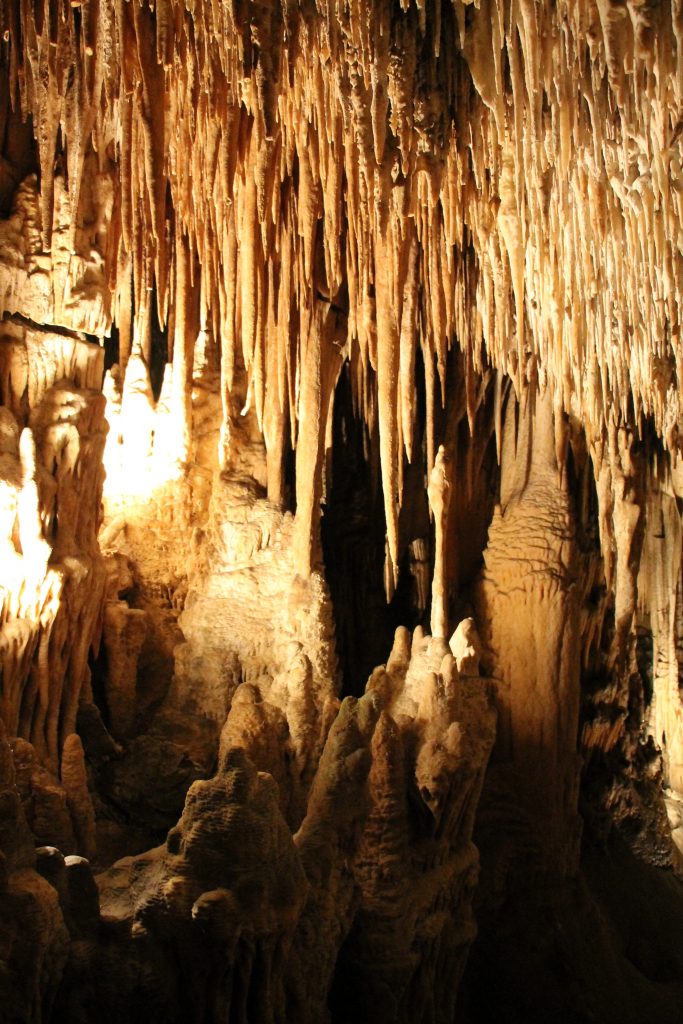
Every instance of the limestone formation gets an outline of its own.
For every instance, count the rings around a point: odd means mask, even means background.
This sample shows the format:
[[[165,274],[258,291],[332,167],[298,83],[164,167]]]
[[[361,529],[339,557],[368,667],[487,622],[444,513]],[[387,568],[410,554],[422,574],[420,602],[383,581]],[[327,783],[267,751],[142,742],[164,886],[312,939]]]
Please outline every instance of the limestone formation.
[[[672,0],[5,0],[0,1],[0,1024],[109,1021],[478,1024],[487,1020],[678,1021],[683,990],[683,949],[675,923],[683,874],[683,390],[683,2]]]
[[[8,1020],[21,1020],[32,1024],[50,1013],[61,978],[68,951],[69,936],[64,923],[58,891],[39,872],[33,836],[28,826],[17,787],[13,754],[8,743],[4,725],[0,725],[0,804],[2,811],[0,823],[0,934],[2,941],[2,973],[3,1017]]]

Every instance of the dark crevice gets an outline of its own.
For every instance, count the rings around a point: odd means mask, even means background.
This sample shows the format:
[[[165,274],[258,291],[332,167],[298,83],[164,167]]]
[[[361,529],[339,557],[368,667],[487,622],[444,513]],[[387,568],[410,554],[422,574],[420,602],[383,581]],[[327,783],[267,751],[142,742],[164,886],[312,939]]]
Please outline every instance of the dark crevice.
[[[13,323],[26,329],[46,335],[54,335],[95,345],[99,345],[99,340],[95,335],[91,335],[78,331],[74,331],[60,325],[53,325],[42,323],[38,323],[23,315],[18,313],[4,313],[2,317],[2,321]]]
[[[104,372],[108,371],[115,365],[119,363],[119,330],[116,324],[112,324],[110,335],[104,337],[104,350],[105,354],[104,361]]]
[[[156,288],[154,288],[150,296],[151,314],[151,346],[149,372],[152,390],[155,401],[159,398],[163,381],[165,367],[168,360],[168,327],[162,329],[159,323],[157,311],[157,305]]]
[[[412,580],[408,570],[408,552],[403,551],[399,584],[391,602],[387,604],[384,587],[385,521],[381,489],[377,484],[378,468],[366,459],[365,452],[376,447],[367,436],[367,426],[354,415],[351,385],[348,367],[344,367],[337,386],[334,408],[332,463],[332,478],[323,512],[321,531],[326,574],[331,593],[335,617],[337,648],[342,674],[344,694],[361,695],[370,674],[376,666],[386,662],[397,626],[405,625],[412,629],[421,618],[413,603]]]

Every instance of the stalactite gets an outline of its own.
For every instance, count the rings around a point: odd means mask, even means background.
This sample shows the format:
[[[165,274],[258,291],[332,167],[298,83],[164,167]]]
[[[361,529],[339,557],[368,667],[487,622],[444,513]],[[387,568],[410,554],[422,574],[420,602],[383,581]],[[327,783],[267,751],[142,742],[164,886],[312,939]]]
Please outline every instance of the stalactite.
[[[614,416],[636,430],[641,416],[652,416],[667,445],[675,449],[681,412],[673,365],[679,367],[681,159],[675,112],[680,105],[680,12],[676,2],[646,9],[581,2],[565,21],[552,4],[404,5],[392,17],[390,5],[349,4],[337,21],[323,5],[309,17],[258,4],[248,24],[201,1],[188,10],[175,0],[164,0],[153,13],[146,3],[78,6],[57,17],[52,6],[12,5],[5,33],[11,91],[34,116],[41,167],[42,245],[49,248],[53,213],[53,165],[61,144],[67,155],[72,224],[77,223],[87,147],[96,140],[100,162],[116,147],[122,244],[112,242],[120,268],[133,261],[136,333],[148,360],[151,291],[156,292],[159,324],[164,325],[176,242],[167,227],[170,207],[201,267],[205,300],[221,330],[226,386],[234,371],[232,332],[238,329],[259,422],[270,386],[283,393],[284,359],[270,360],[268,322],[284,326],[298,311],[312,308],[316,292],[334,300],[346,275],[349,355],[378,372],[380,437],[391,559],[397,560],[396,510],[401,462],[391,439],[399,422],[407,457],[412,458],[410,383],[418,342],[424,346],[429,381],[432,351],[443,390],[446,350],[455,343],[479,356],[482,339],[490,362],[526,390],[538,365],[566,410],[586,418],[596,439]],[[126,273],[110,276],[119,297],[114,303],[126,343],[128,295]],[[430,99],[421,98],[421,61],[430,68]],[[105,57],[121,69],[119,80],[106,75]],[[462,253],[467,256],[469,284],[461,288]],[[296,355],[286,377],[293,383],[300,372]],[[438,443],[429,429],[429,470]],[[274,260],[274,273],[262,276],[263,257]],[[613,127],[612,108],[630,128]],[[282,464],[271,432],[270,457]],[[334,46],[334,73],[323,61]],[[466,126],[482,123],[476,138]],[[454,130],[443,126],[454,111]],[[571,146],[583,155],[569,161]],[[428,407],[435,395],[427,382]]]
[[[191,428],[190,383],[192,378],[193,354],[196,337],[196,332],[192,314],[192,299],[193,287],[191,277],[191,255],[187,241],[178,225],[175,243],[175,334],[173,348],[173,393],[171,414],[177,434],[175,449],[177,457],[181,462],[187,461],[190,446]]]
[[[451,0],[310,0],[306,4],[207,0],[5,0],[0,9],[0,88],[36,138],[23,163],[0,160],[4,216],[0,220],[0,542],[8,585],[0,591],[0,785],[13,787],[2,722],[22,741],[14,755],[37,811],[75,853],[95,848],[78,717],[107,768],[112,805],[123,796],[161,832],[173,819],[179,790],[210,770],[220,742],[219,774],[195,788],[163,851],[126,866],[146,881],[123,910],[108,892],[133,949],[163,934],[176,961],[192,928],[223,960],[191,956],[188,986],[198,1019],[211,1015],[198,979],[215,968],[225,1009],[236,972],[235,1015],[271,1012],[252,979],[270,973],[284,948],[312,965],[280,999],[294,1019],[322,1016],[342,942],[352,962],[358,901],[373,942],[388,929],[406,963],[413,955],[411,914],[395,915],[392,901],[426,869],[418,902],[431,930],[417,933],[457,975],[473,934],[469,916],[441,948],[443,902],[461,899],[467,913],[477,862],[469,837],[492,727],[479,666],[497,678],[498,761],[492,775],[517,807],[537,874],[571,876],[578,864],[577,731],[585,751],[616,752],[627,740],[638,631],[652,633],[653,697],[645,721],[662,758],[672,835],[683,851],[683,734],[680,695],[680,481],[683,275],[683,5],[680,0]],[[321,509],[330,498],[335,389],[345,361],[371,479],[384,510],[386,600],[401,604],[400,564],[414,576],[413,612],[425,614],[431,578],[431,639],[401,634],[360,700],[339,704],[320,546]],[[217,794],[260,832],[265,861],[286,864],[297,886],[282,893],[274,869],[257,899],[197,874],[192,845],[215,839],[202,816]],[[89,868],[44,855],[42,868],[60,881],[60,908],[48,899],[51,937],[66,920],[95,979],[98,915]],[[115,325],[120,343],[104,385],[108,422],[105,550],[136,565],[105,575],[98,544],[104,437],[100,347]],[[466,514],[477,521],[485,568],[473,584],[476,624],[459,589]],[[581,679],[594,671],[606,706],[579,728]],[[167,680],[144,706],[135,688],[160,645]],[[365,975],[400,1016],[390,973],[374,961]],[[160,708],[152,755],[136,731],[151,707]],[[135,789],[155,772],[166,789],[156,807]],[[236,742],[282,785],[280,794],[231,746]],[[101,688],[113,739],[96,717],[95,688]],[[430,833],[417,856],[410,846],[408,826]],[[0,903],[16,866],[0,860]],[[324,957],[310,958],[318,931],[325,933]],[[475,705],[487,727],[466,733]],[[479,479],[498,458],[489,494]],[[453,987],[437,997],[452,1017]],[[447,645],[456,603],[463,618]]]

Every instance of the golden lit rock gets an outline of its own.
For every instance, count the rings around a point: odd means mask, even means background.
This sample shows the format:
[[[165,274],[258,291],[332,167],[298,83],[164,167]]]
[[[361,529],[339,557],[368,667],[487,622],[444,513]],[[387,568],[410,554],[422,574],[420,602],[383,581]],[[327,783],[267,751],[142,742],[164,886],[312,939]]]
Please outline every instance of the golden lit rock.
[[[682,312],[683,308],[683,7],[679,0],[310,0],[78,0],[5,0],[0,7],[0,904],[0,1001],[13,1021],[119,1021],[152,1008],[163,1021],[438,1022],[502,1019],[679,1020],[683,953],[675,922],[683,860]]]

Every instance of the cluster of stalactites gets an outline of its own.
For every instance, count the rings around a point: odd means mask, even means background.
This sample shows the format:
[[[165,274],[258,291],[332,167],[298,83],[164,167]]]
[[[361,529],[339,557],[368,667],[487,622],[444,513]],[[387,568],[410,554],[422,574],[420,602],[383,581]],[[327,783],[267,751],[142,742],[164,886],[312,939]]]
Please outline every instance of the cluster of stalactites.
[[[112,3],[12,0],[2,5],[3,55],[14,100],[33,118],[41,163],[44,242],[49,247],[53,167],[61,138],[73,210],[77,212],[84,159],[91,146],[120,182],[111,225],[111,280],[124,364],[132,343],[149,356],[153,312],[167,328],[180,416],[186,417],[195,340],[210,338],[220,356],[226,422],[233,412],[234,371],[243,364],[268,451],[270,496],[280,497],[282,451],[303,439],[297,476],[319,476],[336,374],[344,356],[349,359],[359,411],[378,426],[390,560],[396,565],[403,458],[415,457],[416,355],[420,347],[425,368],[428,469],[435,459],[434,408],[445,388],[446,351],[457,341],[466,355],[468,414],[472,423],[478,398],[473,375],[485,359],[511,377],[518,394],[538,383],[553,387],[558,406],[581,417],[594,437],[610,422],[651,416],[671,449],[678,445],[683,350],[681,339],[683,220],[683,5],[680,0],[481,0],[473,5],[460,0],[316,0],[306,4],[260,0],[116,0]],[[313,509],[317,493],[309,488],[302,504]]]

